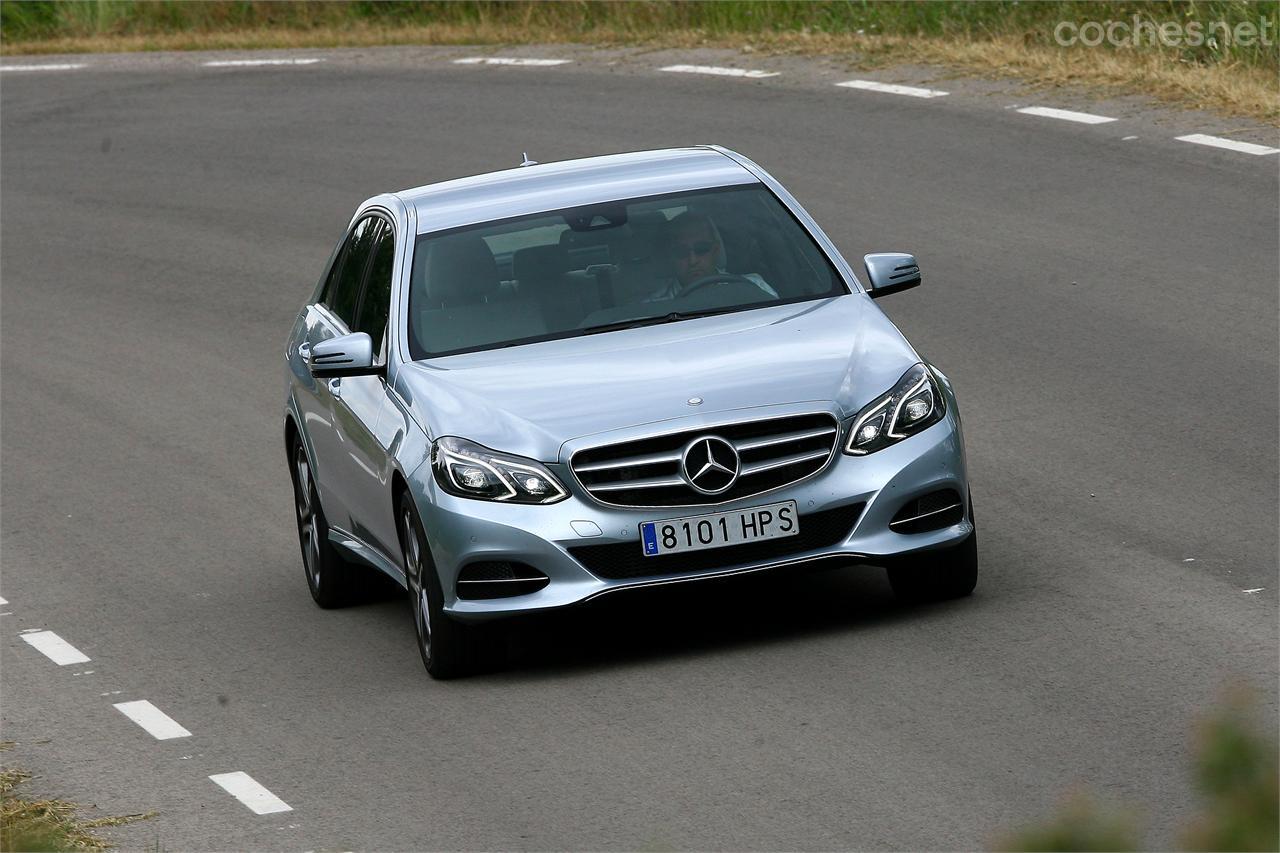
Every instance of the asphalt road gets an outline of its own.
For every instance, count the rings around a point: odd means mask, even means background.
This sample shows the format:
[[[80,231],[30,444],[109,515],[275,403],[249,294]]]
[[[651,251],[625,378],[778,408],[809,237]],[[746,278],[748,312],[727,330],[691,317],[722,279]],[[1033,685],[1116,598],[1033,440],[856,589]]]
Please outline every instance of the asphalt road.
[[[576,65],[533,69],[336,62],[307,67],[6,74],[0,94],[0,353],[3,739],[18,742],[5,760],[37,772],[32,791],[64,795],[104,814],[160,813],[114,835],[127,845],[187,848],[975,848],[1052,809],[1073,788],[1139,810],[1153,845],[1167,847],[1198,810],[1187,761],[1196,721],[1236,681],[1252,684],[1265,726],[1276,726],[1279,234],[1277,160],[1168,142],[1121,141],[1122,130],[1034,119],[1003,110],[815,86]],[[912,341],[951,376],[961,396],[983,548],[979,588],[971,600],[925,608],[899,608],[879,571],[860,569],[647,594],[513,628],[505,666],[459,683],[429,681],[416,655],[406,602],[380,586],[358,607],[325,613],[310,602],[299,562],[281,434],[283,336],[358,201],[375,193],[516,164],[524,150],[539,160],[711,141],[743,151],[783,180],[852,260],[877,249],[916,251],[927,283],[882,304]],[[208,775],[244,770],[293,808],[258,816],[208,781]],[[110,705],[146,698],[194,734],[158,742]],[[33,628],[53,630],[93,660],[60,668],[18,638]]]

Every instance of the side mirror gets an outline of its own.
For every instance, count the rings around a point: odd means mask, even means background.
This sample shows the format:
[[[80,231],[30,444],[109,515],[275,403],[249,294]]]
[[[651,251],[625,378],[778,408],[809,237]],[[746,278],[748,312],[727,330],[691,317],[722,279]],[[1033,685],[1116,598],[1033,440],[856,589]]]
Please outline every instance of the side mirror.
[[[314,344],[304,356],[313,377],[320,378],[327,378],[375,374],[381,369],[373,366],[373,345],[370,337],[367,333],[359,332],[333,338]]]
[[[920,269],[913,255],[902,253],[873,253],[864,256],[864,262],[870,285],[869,296],[876,298],[917,286],[921,283]]]

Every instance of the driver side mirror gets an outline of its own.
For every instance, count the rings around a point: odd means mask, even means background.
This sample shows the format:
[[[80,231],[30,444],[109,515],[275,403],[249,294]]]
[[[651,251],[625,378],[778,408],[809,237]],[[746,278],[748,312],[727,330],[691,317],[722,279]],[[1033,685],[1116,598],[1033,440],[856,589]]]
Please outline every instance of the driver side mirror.
[[[313,377],[320,378],[366,375],[378,373],[382,369],[373,366],[373,347],[371,337],[366,333],[359,332],[332,338],[315,344],[303,354]]]
[[[902,253],[873,253],[864,256],[864,263],[868,276],[870,297],[875,298],[917,286],[922,283],[920,269],[913,255]]]

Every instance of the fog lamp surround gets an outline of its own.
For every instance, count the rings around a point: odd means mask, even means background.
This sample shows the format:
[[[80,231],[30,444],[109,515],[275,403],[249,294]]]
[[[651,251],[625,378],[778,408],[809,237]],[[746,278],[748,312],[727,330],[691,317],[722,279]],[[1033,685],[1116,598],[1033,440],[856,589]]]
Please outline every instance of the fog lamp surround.
[[[568,492],[545,466],[535,460],[491,450],[466,439],[446,435],[433,443],[431,460],[435,480],[445,492],[462,497],[510,503],[535,504],[551,504],[568,497]]]
[[[845,448],[846,453],[854,455],[866,455],[902,440],[938,422],[945,414],[945,402],[932,371],[921,362],[909,369],[892,389],[871,402],[855,416]]]

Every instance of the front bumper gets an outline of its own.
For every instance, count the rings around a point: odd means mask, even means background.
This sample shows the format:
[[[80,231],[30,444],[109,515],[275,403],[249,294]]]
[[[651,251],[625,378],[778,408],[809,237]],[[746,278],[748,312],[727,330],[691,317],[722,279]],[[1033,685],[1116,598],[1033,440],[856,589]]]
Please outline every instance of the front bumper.
[[[824,561],[883,562],[906,553],[950,546],[964,540],[972,531],[964,448],[953,404],[943,420],[918,434],[868,456],[850,456],[839,452],[823,471],[801,482],[742,500],[706,507],[622,508],[602,506],[571,485],[571,498],[549,506],[508,505],[455,497],[439,490],[427,469],[417,483],[428,495],[419,505],[444,594],[444,610],[458,619],[474,621],[565,606],[626,589],[696,580]],[[639,524],[644,521],[761,505],[795,499],[800,513],[800,531],[805,532],[805,516],[857,503],[865,504],[855,524],[835,545],[754,560],[742,553],[740,562],[695,572],[672,570],[664,560],[680,560],[679,555],[652,557],[653,574],[614,581],[595,576],[570,554],[570,549],[587,545],[630,544],[640,552]],[[548,575],[550,582],[535,593],[496,599],[458,599],[455,580],[463,566],[480,561],[522,562]],[[892,531],[888,523],[907,501],[946,487],[955,490],[966,504],[963,519],[956,524],[923,533],[903,534]],[[598,528],[599,535],[583,536],[577,530]],[[555,471],[567,484],[572,479],[563,469]]]

